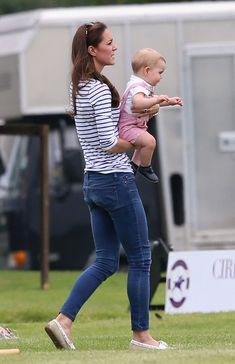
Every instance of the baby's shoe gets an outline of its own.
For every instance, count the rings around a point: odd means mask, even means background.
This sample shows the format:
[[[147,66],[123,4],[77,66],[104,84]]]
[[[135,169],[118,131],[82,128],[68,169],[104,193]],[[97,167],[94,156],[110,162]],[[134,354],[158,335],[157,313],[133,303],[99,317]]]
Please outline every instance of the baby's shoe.
[[[159,178],[158,177],[155,173],[151,165],[146,167],[140,166],[139,165],[138,172],[142,174],[145,178],[154,183],[158,183],[159,182]]]

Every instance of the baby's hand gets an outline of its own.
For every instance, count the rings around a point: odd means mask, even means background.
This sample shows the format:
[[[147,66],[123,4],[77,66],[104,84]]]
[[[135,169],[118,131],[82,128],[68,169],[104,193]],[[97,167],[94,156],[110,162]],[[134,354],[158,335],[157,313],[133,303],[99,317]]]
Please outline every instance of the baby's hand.
[[[168,102],[169,101],[169,97],[166,95],[159,95],[157,96],[156,94],[156,99],[157,101],[155,102],[159,104],[163,102]]]
[[[168,99],[169,105],[176,105],[183,106],[183,102],[182,98],[178,97],[172,97]]]

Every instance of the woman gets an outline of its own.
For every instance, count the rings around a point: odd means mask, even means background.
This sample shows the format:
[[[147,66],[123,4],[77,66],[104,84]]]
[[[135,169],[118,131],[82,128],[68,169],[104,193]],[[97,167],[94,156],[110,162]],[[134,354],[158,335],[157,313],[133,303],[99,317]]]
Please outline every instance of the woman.
[[[56,318],[48,323],[45,329],[57,348],[75,350],[75,346],[71,340],[71,328],[77,314],[83,305],[102,282],[118,270],[120,242],[122,243],[128,258],[128,280],[127,287],[131,310],[131,323],[133,334],[130,347],[136,348],[157,349],[166,349],[168,344],[153,339],[149,331],[149,278],[151,255],[145,213],[138,192],[129,159],[125,153],[133,148],[130,143],[118,137],[119,97],[117,90],[101,72],[105,66],[115,64],[115,53],[117,48],[113,41],[112,34],[105,24],[98,22],[81,25],[75,34],[72,45],[72,58],[73,66],[71,91],[76,129],[85,158],[84,197],[90,210],[91,222],[96,250],[96,261],[78,277],[67,299]]]

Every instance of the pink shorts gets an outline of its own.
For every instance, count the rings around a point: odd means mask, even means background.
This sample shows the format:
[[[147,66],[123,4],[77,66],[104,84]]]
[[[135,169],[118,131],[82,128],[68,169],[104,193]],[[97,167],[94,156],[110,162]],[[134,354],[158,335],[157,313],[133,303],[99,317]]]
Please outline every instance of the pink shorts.
[[[127,128],[120,128],[119,130],[119,134],[120,138],[121,138],[130,142],[130,143],[134,143],[139,135],[143,134],[147,129],[147,127],[142,128],[134,126]]]

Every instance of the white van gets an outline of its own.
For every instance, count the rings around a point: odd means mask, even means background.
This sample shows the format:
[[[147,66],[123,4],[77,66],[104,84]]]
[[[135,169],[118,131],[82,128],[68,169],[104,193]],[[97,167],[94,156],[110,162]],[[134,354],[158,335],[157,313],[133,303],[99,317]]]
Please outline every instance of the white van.
[[[234,196],[235,174],[234,156],[235,150],[235,131],[234,116],[235,94],[235,1],[227,2],[201,2],[170,4],[154,4],[64,8],[39,10],[0,17],[0,117],[8,121],[16,119],[20,122],[28,120],[37,122],[41,117],[55,125],[61,116],[65,117],[68,104],[68,86],[70,78],[70,63],[71,41],[76,28],[81,24],[96,20],[104,21],[111,29],[118,48],[116,66],[107,68],[106,73],[122,93],[131,72],[131,58],[137,49],[144,47],[152,47],[161,52],[167,60],[166,72],[156,92],[172,95],[181,95],[184,100],[184,108],[168,107],[161,110],[156,120],[152,122],[150,131],[157,137],[158,148],[155,155],[155,161],[161,180],[159,186],[151,187],[138,180],[141,192],[146,199],[145,206],[149,221],[151,239],[162,237],[176,250],[230,248],[235,247],[235,201]]]

